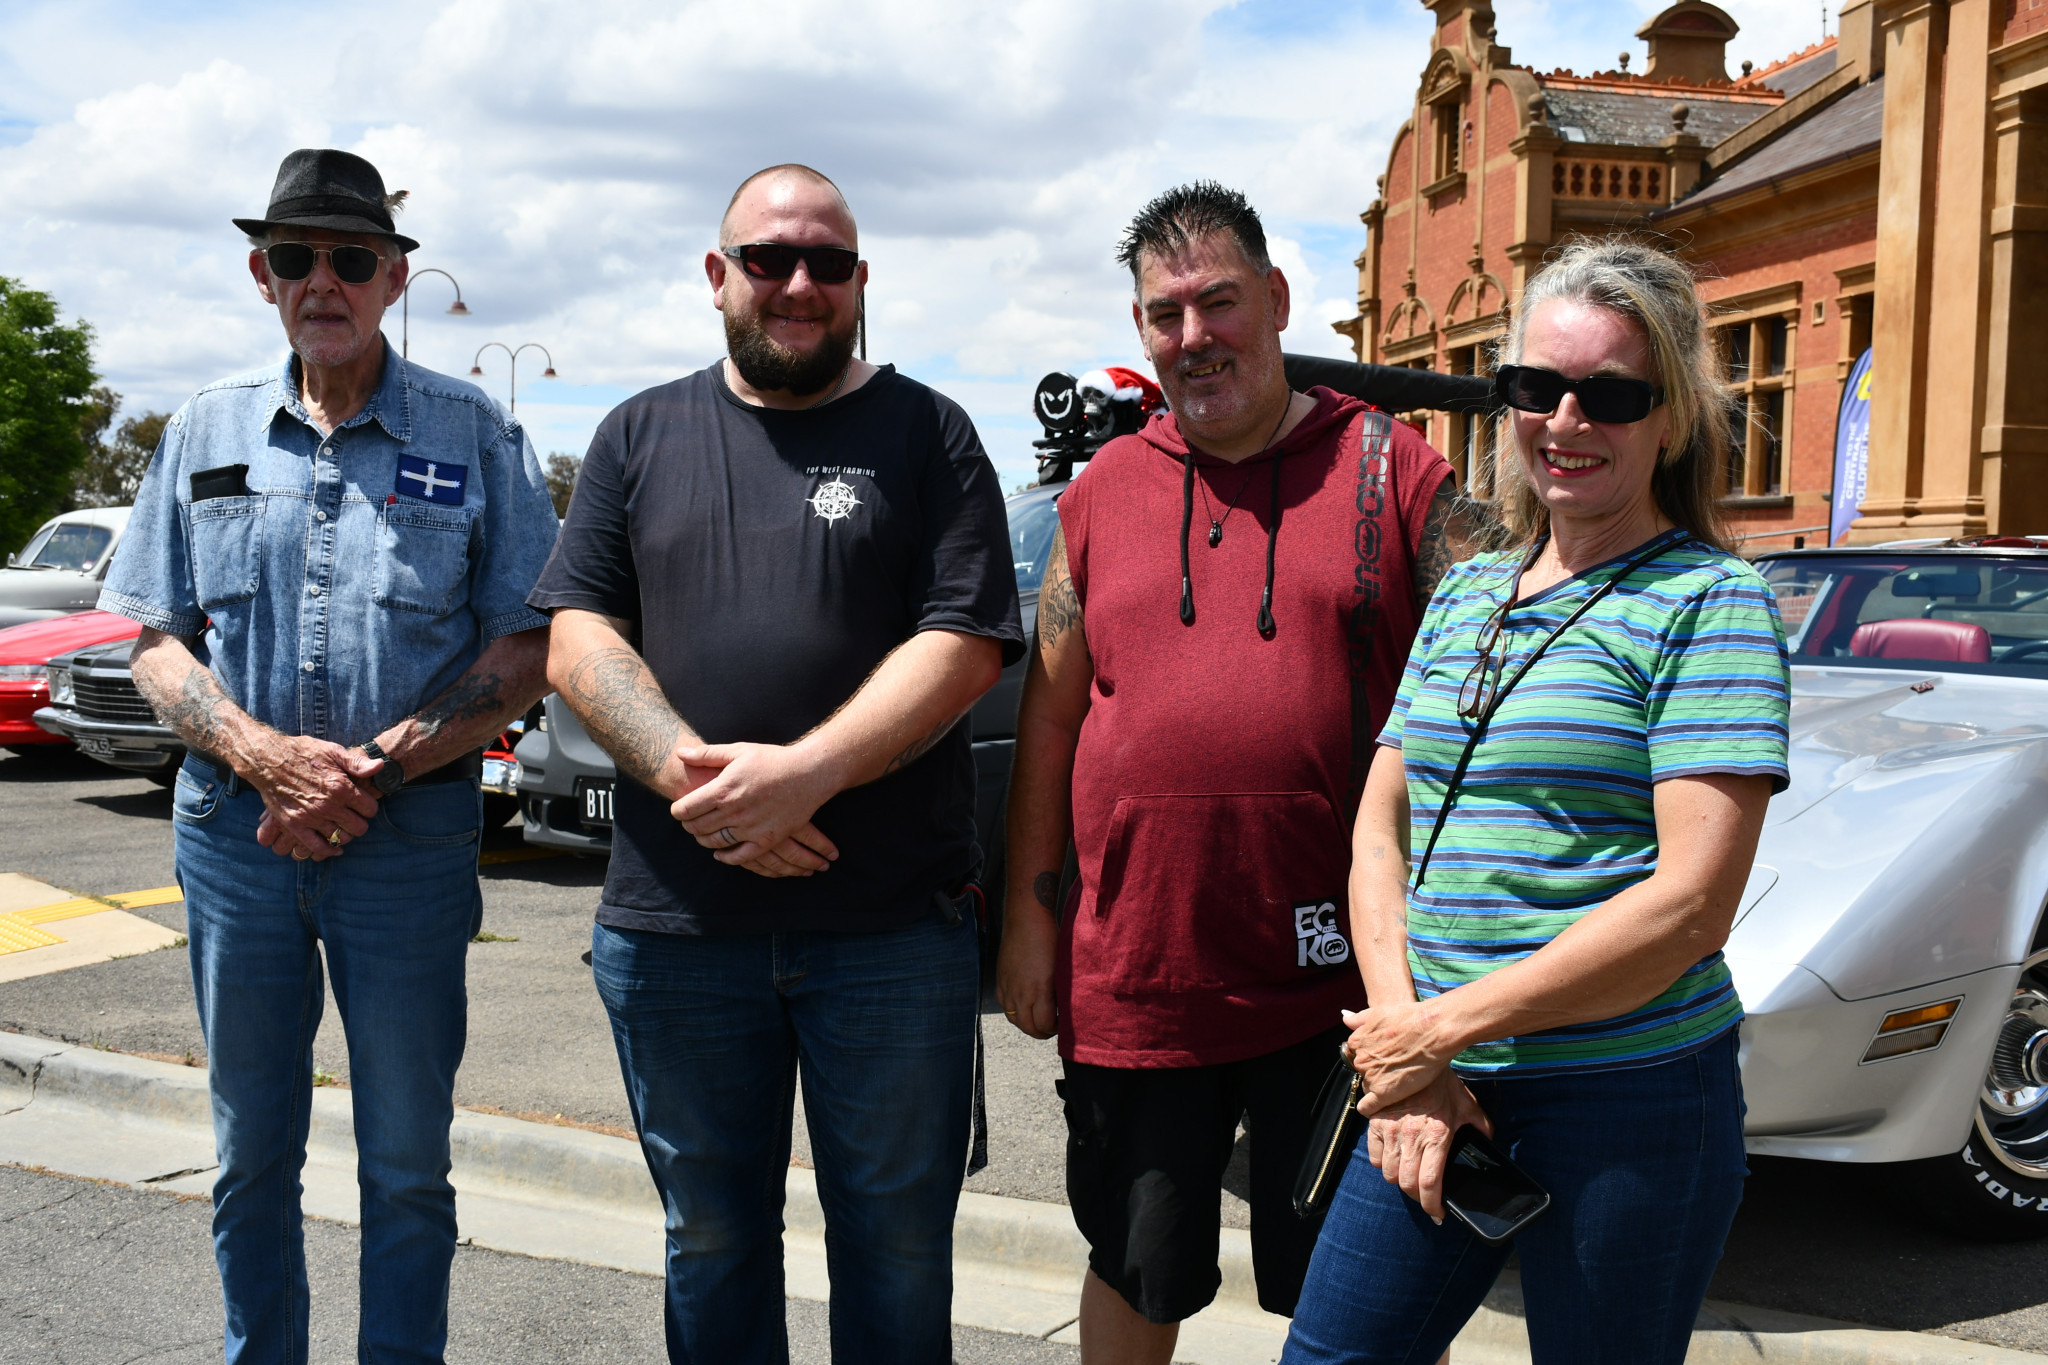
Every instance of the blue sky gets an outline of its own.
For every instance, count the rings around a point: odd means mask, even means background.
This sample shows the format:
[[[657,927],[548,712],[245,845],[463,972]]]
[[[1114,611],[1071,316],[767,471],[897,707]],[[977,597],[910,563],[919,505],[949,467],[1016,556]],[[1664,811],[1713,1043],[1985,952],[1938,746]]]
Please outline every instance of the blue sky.
[[[0,1],[0,273],[54,293],[65,311],[95,324],[99,366],[133,411],[173,408],[203,382],[281,358],[277,324],[254,296],[228,216],[260,211],[279,157],[296,145],[348,146],[378,162],[391,186],[414,191],[404,225],[425,243],[414,264],[454,272],[473,316],[448,318],[446,281],[427,280],[413,296],[413,358],[459,376],[485,341],[546,344],[563,378],[542,382],[535,353],[522,358],[520,411],[539,449],[580,452],[604,411],[634,391],[707,364],[723,350],[700,263],[731,185],[760,164],[804,159],[836,176],[857,210],[870,267],[871,352],[965,404],[1009,488],[1031,477],[1029,394],[1044,372],[1140,362],[1113,248],[1119,227],[1151,193],[1200,175],[1242,186],[1260,208],[1297,300],[1290,349],[1344,354],[1328,322],[1352,313],[1364,209],[1428,56],[1430,16],[1417,0],[1028,0],[1000,6],[760,0],[747,4],[618,0],[596,9],[520,0],[359,0],[346,8],[124,0]],[[1495,0],[1500,40],[1538,69],[1607,67],[1657,5],[1630,0]],[[1745,30],[1729,57],[1765,62],[1821,36],[1819,4],[1724,0]],[[505,359],[493,351],[481,384],[504,397]]]

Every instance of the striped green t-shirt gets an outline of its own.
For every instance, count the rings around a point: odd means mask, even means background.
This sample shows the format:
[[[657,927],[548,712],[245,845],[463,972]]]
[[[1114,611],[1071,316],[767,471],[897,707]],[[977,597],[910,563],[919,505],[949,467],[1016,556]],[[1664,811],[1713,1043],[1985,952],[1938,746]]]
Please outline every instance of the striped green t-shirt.
[[[1534,953],[1586,912],[1653,873],[1659,855],[1651,788],[1660,779],[1710,773],[1770,775],[1779,791],[1787,782],[1788,673],[1775,599],[1761,577],[1742,560],[1676,530],[1663,536],[1669,548],[1632,573],[1557,640],[1503,702],[1474,756],[1419,890],[1411,886],[1408,910],[1409,962],[1419,997],[1426,1000]],[[1429,606],[1381,743],[1402,748],[1411,802],[1411,860],[1417,866],[1473,723],[1456,714],[1459,688],[1475,661],[1478,632],[1510,588],[1519,555],[1486,555],[1453,567]],[[1741,1019],[1742,1009],[1720,952],[1692,966],[1650,1003],[1619,1017],[1472,1045],[1454,1061],[1458,1070],[1475,1074],[1530,1076],[1648,1065],[1696,1052]],[[1646,547],[1638,548],[1514,606],[1503,629],[1504,678],[1584,600]]]

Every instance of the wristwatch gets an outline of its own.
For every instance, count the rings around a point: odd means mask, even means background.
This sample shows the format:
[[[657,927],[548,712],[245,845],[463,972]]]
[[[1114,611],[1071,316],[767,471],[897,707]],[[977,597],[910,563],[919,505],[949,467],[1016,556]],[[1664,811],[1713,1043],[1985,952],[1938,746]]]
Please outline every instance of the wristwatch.
[[[380,794],[387,796],[398,790],[404,784],[405,778],[401,765],[383,751],[373,739],[362,743],[359,747],[371,759],[381,761],[383,766],[369,779]]]

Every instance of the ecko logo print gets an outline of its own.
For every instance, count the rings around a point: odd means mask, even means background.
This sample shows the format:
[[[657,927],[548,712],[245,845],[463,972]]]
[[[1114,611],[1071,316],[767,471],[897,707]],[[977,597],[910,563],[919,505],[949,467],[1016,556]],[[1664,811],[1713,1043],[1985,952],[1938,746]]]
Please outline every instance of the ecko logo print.
[[[1297,966],[1304,968],[1340,966],[1351,958],[1350,946],[1339,929],[1337,907],[1333,901],[1311,902],[1294,904],[1293,913],[1297,944]]]

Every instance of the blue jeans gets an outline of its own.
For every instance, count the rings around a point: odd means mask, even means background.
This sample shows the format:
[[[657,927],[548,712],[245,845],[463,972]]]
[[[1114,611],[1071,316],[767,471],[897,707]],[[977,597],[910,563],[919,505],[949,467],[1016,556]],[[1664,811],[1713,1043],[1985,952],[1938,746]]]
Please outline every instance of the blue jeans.
[[[799,1071],[826,1231],[833,1361],[944,1365],[951,1360],[952,1224],[969,1154],[979,965],[973,916],[951,908],[901,930],[856,934],[798,933],[705,937],[594,927],[592,957],[596,984],[610,1016],[632,1114],[667,1217],[665,1337],[670,1361],[722,1365],[787,1362],[782,1235],[795,1088]]]
[[[1475,1081],[1470,1086],[1513,1159],[1552,1195],[1553,1204],[1515,1239],[1534,1365],[1683,1365],[1693,1324],[1739,1203],[1746,1174],[1734,1029],[1701,1052],[1655,1066],[1534,1079]],[[1283,1357],[1283,1365],[1333,1362],[1432,1365],[1479,1306],[1507,1260],[1510,1246],[1488,1246],[1449,1213],[1437,1227],[1369,1162],[1362,1138],[1325,1221]]]
[[[190,759],[178,776],[174,800],[176,871],[185,895],[195,993],[206,1047],[219,1170],[213,1192],[215,1251],[226,1303],[226,1359],[251,1365],[308,1360],[308,1294],[301,1223],[301,1184],[313,1089],[312,1043],[323,1011],[322,945],[348,1048],[361,1203],[359,1360],[379,1362],[439,1362],[446,1342],[449,1275],[456,1233],[449,1144],[454,1076],[463,1055],[466,1027],[465,953],[480,918],[476,870],[481,811],[476,783],[456,782],[401,790],[384,800],[367,835],[348,844],[342,856],[315,863],[278,856],[255,842],[263,802],[254,790]]]

